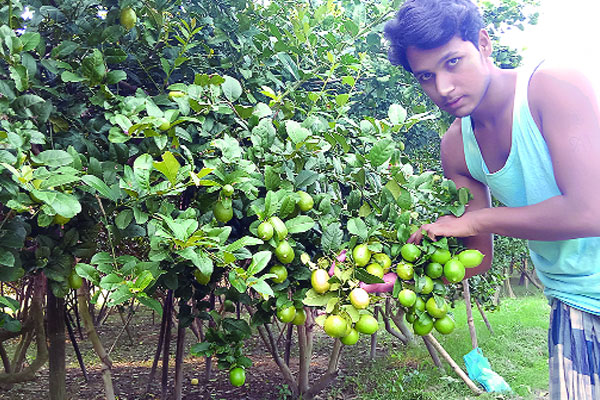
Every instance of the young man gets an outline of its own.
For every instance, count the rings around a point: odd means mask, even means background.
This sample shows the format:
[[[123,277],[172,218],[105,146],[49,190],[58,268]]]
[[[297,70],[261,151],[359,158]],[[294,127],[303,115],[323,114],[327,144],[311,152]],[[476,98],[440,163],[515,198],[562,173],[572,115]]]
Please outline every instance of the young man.
[[[395,18],[386,25],[385,34],[390,43],[389,60],[412,72],[426,94],[443,110],[457,117],[442,139],[441,156],[445,175],[460,187],[467,187],[474,196],[463,217],[444,216],[434,223],[425,225],[409,241],[420,242],[424,233],[432,239],[447,236],[463,238],[466,245],[487,254],[486,263],[468,274],[484,273],[491,265],[492,234],[528,239],[532,259],[552,307],[549,335],[550,394],[552,399],[600,399],[600,123],[600,114],[597,97],[585,76],[575,70],[555,66],[547,61],[531,69],[503,70],[494,65],[491,57],[492,45],[476,6],[468,0],[406,0]],[[490,192],[506,206],[491,208]]]

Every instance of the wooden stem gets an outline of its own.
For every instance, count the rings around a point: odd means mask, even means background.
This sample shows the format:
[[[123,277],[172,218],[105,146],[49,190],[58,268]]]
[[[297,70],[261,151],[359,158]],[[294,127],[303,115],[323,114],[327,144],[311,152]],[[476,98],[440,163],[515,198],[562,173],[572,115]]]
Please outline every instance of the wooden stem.
[[[467,318],[468,325],[471,338],[472,348],[474,349],[478,347],[477,335],[475,327],[474,322],[471,304],[470,292],[468,279],[464,279],[462,283],[463,287],[463,294],[465,303]]]
[[[458,365],[445,350],[437,340],[430,334],[422,337],[426,342],[429,341],[432,345],[451,367],[454,371],[467,385],[471,389],[474,394],[478,395],[482,394],[482,390],[478,388],[475,384],[469,377]]]

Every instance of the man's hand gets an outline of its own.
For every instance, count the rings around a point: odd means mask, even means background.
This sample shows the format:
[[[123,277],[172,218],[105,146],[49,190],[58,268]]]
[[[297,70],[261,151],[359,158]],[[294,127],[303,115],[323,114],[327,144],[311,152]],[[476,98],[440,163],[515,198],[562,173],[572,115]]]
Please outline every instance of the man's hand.
[[[450,215],[440,217],[435,223],[427,224],[420,227],[420,229],[413,233],[408,240],[409,243],[413,243],[420,244],[425,233],[431,240],[435,241],[440,237],[458,237],[460,238],[476,236],[479,232],[475,229],[474,218],[468,213],[458,218]]]

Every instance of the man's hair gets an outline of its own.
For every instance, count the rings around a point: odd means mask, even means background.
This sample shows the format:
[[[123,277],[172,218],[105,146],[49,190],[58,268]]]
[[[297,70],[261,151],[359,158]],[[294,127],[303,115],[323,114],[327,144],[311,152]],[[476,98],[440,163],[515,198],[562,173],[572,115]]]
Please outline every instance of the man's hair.
[[[406,51],[410,45],[424,50],[431,49],[444,45],[455,36],[460,36],[463,40],[472,42],[478,49],[479,33],[483,26],[482,18],[478,8],[471,0],[406,0],[399,10],[394,19],[386,23],[384,31],[386,39],[390,42],[388,57],[391,63],[395,65],[402,65],[407,71],[412,72],[407,60]]]

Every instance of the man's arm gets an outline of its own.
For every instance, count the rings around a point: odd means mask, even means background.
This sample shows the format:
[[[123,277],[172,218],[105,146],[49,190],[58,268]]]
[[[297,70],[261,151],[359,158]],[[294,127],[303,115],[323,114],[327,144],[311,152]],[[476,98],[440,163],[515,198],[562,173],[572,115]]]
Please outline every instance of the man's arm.
[[[443,137],[441,144],[441,158],[445,176],[456,184],[457,188],[464,187],[468,188],[473,197],[466,207],[465,215],[491,206],[490,194],[488,188],[483,184],[471,177],[465,162],[461,129],[460,124],[460,119],[456,119]],[[482,252],[485,256],[481,265],[467,270],[467,278],[487,271],[491,266],[493,255],[493,237],[489,232],[462,238],[463,244],[470,249],[476,249]],[[447,221],[455,221],[459,219],[453,216],[443,216],[434,223],[425,225],[409,238],[410,242],[420,242],[422,238],[422,230],[427,231],[430,238],[435,240],[437,236],[459,236],[457,235],[436,235],[435,227]]]
[[[531,80],[529,93],[530,107],[546,141],[552,160],[556,181],[561,194],[536,204],[523,207],[502,207],[473,209],[460,218],[443,218],[425,228],[430,237],[447,236],[468,237],[494,233],[506,236],[535,240],[562,240],[581,237],[600,236],[600,208],[597,203],[600,196],[600,116],[596,95],[589,80],[572,70],[545,69],[537,72]]]

